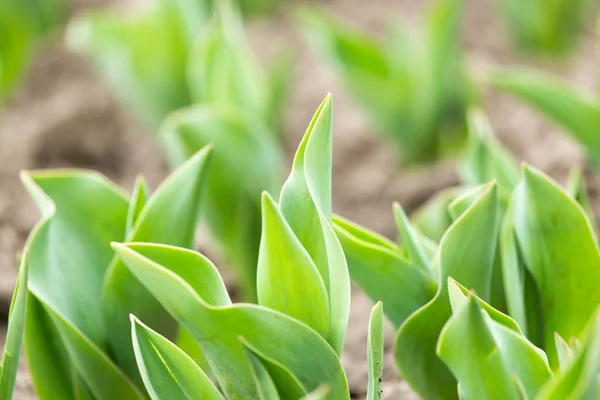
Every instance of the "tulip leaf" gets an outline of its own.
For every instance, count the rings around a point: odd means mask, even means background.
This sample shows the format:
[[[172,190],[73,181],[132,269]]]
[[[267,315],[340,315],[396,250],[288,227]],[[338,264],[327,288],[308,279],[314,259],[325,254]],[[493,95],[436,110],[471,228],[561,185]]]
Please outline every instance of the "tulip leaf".
[[[590,222],[581,206],[557,185],[540,172],[525,165],[522,179],[516,188],[511,201],[511,218],[519,248],[522,253],[523,261],[539,293],[539,299],[543,318],[542,339],[552,365],[556,365],[557,359],[556,350],[553,345],[555,331],[563,337],[579,337],[600,301],[600,291],[595,283],[600,277],[600,254]],[[528,319],[537,318],[538,314],[527,314]]]
[[[305,323],[327,339],[329,338],[330,321],[329,302],[326,288],[316,267],[310,256],[296,237],[270,196],[266,192],[263,196],[263,230],[258,265],[258,294],[259,304],[284,313]]]
[[[434,271],[417,234],[411,225],[406,214],[399,203],[394,203],[393,207],[396,224],[402,244],[406,250],[412,263],[428,271],[434,275]]]
[[[497,237],[498,213],[498,196],[496,184],[491,183],[481,195],[452,225],[445,234],[440,244],[437,260],[440,272],[438,292],[433,299],[410,316],[401,326],[396,338],[395,359],[402,377],[425,399],[457,399],[456,381],[446,366],[436,355],[436,345],[440,332],[452,313],[448,295],[447,278],[451,276],[466,287],[473,288],[484,301],[489,297]],[[431,385],[431,376],[436,376],[436,385]]]
[[[245,347],[248,360],[250,367],[256,386],[258,393],[259,400],[280,400],[280,397],[274,382],[267,369],[263,364],[259,357],[253,353],[251,349]]]
[[[350,292],[350,283],[348,269],[342,248],[332,228],[331,193],[332,145],[332,131],[333,113],[331,96],[328,95],[315,114],[297,151],[291,173],[281,190],[280,201],[280,210],[291,228],[316,265],[327,290],[329,301],[330,318],[329,341],[336,352],[341,354],[349,316]]]
[[[190,262],[180,267],[180,253],[186,251],[174,247],[149,244],[113,244],[116,251],[132,272],[176,319],[185,328],[198,340],[225,395],[231,398],[259,399],[247,358],[245,348],[238,338],[242,337],[247,345],[264,360],[278,367],[281,373],[285,372],[298,381],[305,392],[315,390],[321,383],[328,383],[330,390],[327,399],[349,399],[346,378],[336,354],[322,337],[302,323],[276,311],[262,307],[248,304],[213,306],[203,299],[204,292],[214,285],[222,285],[215,277],[196,270]],[[162,252],[159,264],[152,259]],[[177,271],[186,270],[186,276],[177,275]],[[188,283],[194,276],[195,288]],[[271,374],[278,388],[277,376]],[[289,398],[285,394],[280,392],[282,398]]]
[[[130,200],[126,223],[126,233],[125,237],[128,237],[131,233],[131,231],[143,209],[148,199],[150,192],[146,182],[143,177],[139,176],[136,180],[134,188],[133,193]]]
[[[369,321],[369,326],[367,342],[368,383],[366,400],[379,400],[381,395],[381,387],[383,368],[383,360],[384,346],[383,341],[384,337],[383,326],[383,304],[379,301],[372,309]]]
[[[444,234],[453,222],[453,219],[448,210],[449,204],[458,196],[463,192],[463,188],[450,188],[441,191],[435,195],[422,206],[413,212],[410,218],[413,225],[417,231],[436,243],[440,242]]]
[[[146,388],[152,400],[168,399],[177,399],[186,400],[194,398],[199,398],[209,400],[225,400],[210,380],[193,360],[175,345],[162,336],[145,325],[132,315],[131,317],[133,345],[136,358]]]
[[[434,296],[437,289],[437,284],[431,275],[421,267],[415,265],[401,255],[401,250],[396,244],[348,221],[336,216],[334,220],[334,227],[346,255],[348,266],[353,282],[359,286],[373,301],[381,301],[385,304],[384,313],[396,327],[400,326],[408,316],[424,305]]]
[[[148,241],[190,248],[194,245],[194,238],[200,199],[210,153],[210,146],[199,152],[169,176],[150,198],[141,213],[128,238],[129,241]],[[111,327],[111,334],[107,339],[117,362],[129,376],[139,376],[131,344],[131,334],[129,314],[133,313],[151,327],[160,327],[160,333],[168,337],[175,338],[176,326],[167,313],[141,283],[135,278],[118,257],[114,257],[106,273],[102,296],[102,305],[105,323]]]
[[[569,346],[567,342],[557,333],[555,333],[554,336],[557,355],[558,356],[559,370],[563,372],[567,370],[572,363],[574,358],[573,350]]]
[[[570,172],[565,186],[568,193],[575,198],[578,203],[582,206],[589,218],[592,225],[593,232],[597,232],[595,217],[587,189],[585,180],[583,176],[581,168],[577,167],[572,168]]]
[[[27,287],[29,266],[28,255],[28,251],[26,248],[21,258],[18,278],[11,302],[10,308],[5,342],[0,373],[0,400],[7,400],[12,399],[20,359],[24,333],[24,327],[26,318],[28,291]]]

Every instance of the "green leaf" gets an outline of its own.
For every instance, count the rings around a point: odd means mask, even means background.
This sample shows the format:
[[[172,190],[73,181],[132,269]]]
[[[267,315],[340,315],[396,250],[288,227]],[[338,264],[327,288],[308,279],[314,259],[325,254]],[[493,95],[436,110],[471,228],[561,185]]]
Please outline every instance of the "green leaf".
[[[171,114],[162,126],[159,138],[171,165],[176,166],[181,164],[205,145],[212,144],[214,148],[211,167],[208,174],[202,208],[202,215],[225,255],[230,266],[236,270],[244,299],[249,301],[256,300],[256,271],[261,231],[260,197],[263,190],[273,193],[280,188],[280,174],[283,169],[283,158],[279,147],[272,134],[262,123],[258,122],[236,109],[213,106],[195,106]]]
[[[262,198],[263,210],[263,226],[258,264],[258,281],[257,285],[259,304],[281,312],[301,321],[314,329],[327,340],[329,340],[330,318],[328,294],[320,274],[310,256],[288,225],[270,196],[265,193]]]
[[[190,331],[199,342],[223,391],[231,399],[259,399],[247,361],[244,347],[239,338],[243,338],[256,354],[298,381],[306,392],[314,391],[321,383],[328,383],[330,390],[327,399],[349,399],[347,382],[337,355],[321,336],[305,325],[281,313],[259,306],[244,304],[225,306],[213,306],[203,299],[205,292],[215,285],[224,288],[217,273],[207,275],[188,261],[182,265],[182,255],[191,252],[171,247],[148,244],[114,244],[115,250],[131,270],[168,310],[181,325]],[[160,253],[160,265],[153,258]],[[276,375],[271,375],[280,390]],[[286,393],[280,391],[281,397],[286,399]],[[177,275],[184,270],[187,276]]]
[[[367,343],[368,382],[367,395],[366,400],[378,400],[381,396],[381,387],[383,368],[384,341],[383,322],[383,304],[379,301],[373,308],[370,316]]]
[[[600,302],[600,291],[595,283],[600,279],[600,254],[590,222],[581,206],[549,178],[529,166],[524,166],[522,179],[515,189],[512,200],[510,216],[525,266],[532,277],[539,294],[539,302],[541,306],[543,345],[553,366],[557,363],[556,351],[553,345],[555,331],[564,337],[579,336]],[[527,316],[528,319],[537,318],[536,314]]]
[[[567,343],[559,334],[555,332],[554,336],[556,349],[559,365],[559,370],[562,372],[566,371],[572,364],[574,358],[574,354],[572,350]]]
[[[432,276],[426,270],[412,263],[401,255],[400,248],[394,243],[335,215],[334,220],[334,228],[344,250],[352,280],[374,301],[381,301],[385,304],[384,313],[396,327],[400,326],[406,318],[429,301],[436,294],[437,284]]]
[[[280,210],[300,242],[312,258],[324,282],[329,298],[330,321],[329,342],[339,355],[343,346],[349,315],[350,295],[350,283],[347,264],[342,248],[331,226],[332,216],[331,203],[332,137],[333,112],[331,95],[328,95],[315,114],[296,153],[291,174],[281,190],[280,201]]]
[[[452,225],[445,234],[440,244],[437,261],[440,271],[438,292],[432,300],[414,313],[402,324],[396,338],[395,359],[402,377],[425,399],[453,399],[457,397],[455,380],[446,366],[438,357],[435,350],[438,337],[443,326],[451,315],[451,310],[446,282],[449,275],[467,287],[474,289],[484,301],[489,297],[498,227],[498,196],[496,184],[491,183],[483,193]],[[431,385],[432,376],[436,381],[436,385]]]
[[[521,399],[523,390],[526,398],[533,398],[541,386],[552,376],[547,361],[541,350],[534,346],[520,333],[493,320],[484,309],[474,295],[470,294],[465,302],[458,307],[442,331],[438,343],[437,352],[442,360],[447,364],[458,381],[462,398],[484,398]],[[518,387],[515,382],[519,382]]]
[[[150,191],[144,178],[140,176],[136,179],[134,188],[133,193],[130,200],[129,207],[127,215],[126,228],[126,233],[125,237],[128,237],[131,233],[131,231],[143,209],[149,197]]]
[[[147,202],[131,232],[128,241],[147,241],[191,248],[194,244],[195,230],[199,215],[199,205],[208,162],[210,157],[210,147],[205,147],[168,177]],[[111,334],[107,339],[114,358],[129,376],[135,377],[138,373],[131,344],[129,314],[133,313],[154,329],[169,338],[175,338],[176,325],[159,303],[131,273],[116,255],[107,270],[102,293],[102,306],[104,314],[104,323],[111,328]]]
[[[416,230],[438,244],[441,241],[442,237],[452,223],[453,219],[448,211],[448,207],[451,202],[463,192],[463,188],[456,187],[445,189],[437,193],[423,205],[416,210],[411,215],[411,221]]]
[[[29,266],[27,247],[21,258],[18,278],[11,302],[6,335],[6,340],[4,346],[0,376],[0,400],[6,400],[12,399],[19,363],[23,341],[25,320],[26,316],[28,291],[27,287]]]
[[[516,97],[543,113],[549,118],[564,128],[587,149],[590,156],[596,161],[600,160],[600,137],[597,133],[596,127],[600,124],[600,104],[595,100],[589,99],[575,91],[570,87],[550,77],[537,72],[516,69],[497,72],[492,78],[492,83],[497,87]]]
[[[583,208],[588,216],[591,224],[593,232],[597,232],[597,227],[595,221],[595,217],[588,192],[586,187],[586,183],[580,167],[576,166],[571,169],[565,186],[568,193],[572,195]]]
[[[394,203],[393,207],[396,224],[403,246],[406,250],[412,263],[428,271],[432,274],[435,273],[433,268],[417,235],[410,223],[407,216],[399,203]]]
[[[258,356],[254,354],[252,350],[245,346],[247,356],[251,371],[253,376],[260,400],[279,400],[280,398],[276,386],[267,369]]]
[[[193,360],[175,345],[145,325],[132,315],[131,319],[133,343],[136,359],[146,388],[152,400],[169,399],[177,399],[186,400],[196,398],[210,400],[225,400],[210,380]]]

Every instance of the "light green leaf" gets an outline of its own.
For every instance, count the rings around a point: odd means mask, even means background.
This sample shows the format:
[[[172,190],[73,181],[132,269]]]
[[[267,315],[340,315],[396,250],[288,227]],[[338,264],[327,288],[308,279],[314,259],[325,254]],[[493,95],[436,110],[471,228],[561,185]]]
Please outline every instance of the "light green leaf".
[[[252,352],[252,350],[245,346],[248,362],[253,376],[260,400],[279,400],[280,398],[275,385],[267,369],[263,364],[259,357]]]
[[[448,208],[449,204],[465,190],[463,188],[455,187],[441,190],[436,194],[423,205],[413,212],[410,217],[413,226],[421,233],[436,243],[440,242],[444,234],[453,222],[453,219],[449,213]]]
[[[133,192],[130,200],[129,207],[127,215],[126,228],[126,233],[125,237],[129,236],[134,225],[142,211],[149,197],[150,191],[144,178],[139,176],[136,180]]]
[[[137,220],[128,239],[130,241],[148,241],[190,248],[194,245],[195,230],[199,215],[199,205],[208,162],[210,157],[210,147],[205,147],[167,178],[148,201]],[[104,323],[111,327],[111,334],[107,339],[113,355],[117,362],[129,376],[136,377],[138,373],[131,344],[129,314],[133,313],[154,329],[169,338],[175,338],[176,324],[144,286],[135,278],[118,257],[114,257],[106,273],[102,296],[102,306],[104,314]]]
[[[403,378],[425,399],[457,399],[455,379],[436,353],[436,343],[443,326],[451,315],[451,311],[446,280],[450,276],[480,294],[484,301],[489,298],[498,227],[498,196],[496,184],[491,183],[486,190],[452,225],[445,234],[441,241],[437,260],[440,272],[438,293],[431,301],[411,315],[402,325],[397,335],[395,351],[396,362]],[[431,385],[431,377],[435,377],[437,385]]]
[[[378,400],[381,396],[381,387],[383,368],[384,339],[383,324],[383,304],[379,301],[373,308],[370,316],[367,343],[368,382],[368,384],[366,400]]]
[[[384,313],[396,327],[400,326],[406,318],[429,301],[436,294],[437,284],[434,279],[427,271],[403,258],[399,246],[378,235],[339,217],[334,216],[334,228],[344,250],[352,280],[374,301],[381,301],[385,303]]]
[[[27,247],[21,257],[18,278],[11,302],[8,321],[6,336],[2,358],[0,377],[0,400],[8,400],[12,399],[20,359],[24,333],[24,328],[26,317],[28,291],[27,286],[28,281],[29,259]]]
[[[153,400],[169,399],[178,400],[200,399],[213,400],[225,400],[210,380],[193,360],[175,345],[145,325],[132,315],[131,320],[133,345],[136,358],[145,387]]]
[[[329,339],[330,319],[329,302],[326,288],[316,267],[310,256],[299,241],[277,208],[277,206],[269,195],[265,193],[262,198],[263,210],[263,225],[258,265],[258,281],[257,285],[259,304],[281,312],[301,321],[314,329],[327,340]]]
[[[291,174],[281,190],[280,201],[280,210],[295,234],[313,260],[324,282],[329,298],[330,322],[329,341],[338,354],[342,351],[349,315],[350,293],[350,283],[348,269],[342,248],[331,226],[332,217],[331,206],[332,134],[333,113],[331,96],[328,95],[315,114],[296,153]]]
[[[569,86],[539,72],[515,69],[497,72],[492,78],[492,83],[497,87],[509,93],[543,113],[549,118],[566,129],[571,134],[586,148],[590,156],[596,161],[600,161],[600,135],[598,135],[596,127],[600,124],[600,104],[594,99],[590,99],[576,92]]]
[[[552,376],[546,359],[542,352],[534,346],[520,333],[493,320],[482,307],[480,302],[471,293],[464,303],[454,311],[453,315],[443,329],[438,342],[437,353],[449,367],[459,383],[461,397],[473,399],[493,398],[521,400],[523,391],[526,398],[533,398],[544,383]]]
[[[559,366],[559,370],[562,372],[566,371],[572,364],[574,357],[573,351],[566,342],[559,334],[555,332],[554,337]]]
[[[425,253],[425,251],[417,234],[414,230],[409,221],[408,218],[399,203],[394,203],[393,207],[396,224],[398,230],[402,245],[406,250],[412,263],[428,271],[432,274],[435,274],[434,270],[428,258]]]
[[[511,201],[511,218],[519,248],[522,253],[523,261],[539,293],[540,314],[527,314],[528,319],[542,318],[542,342],[553,367],[557,362],[556,352],[553,344],[555,331],[564,337],[579,336],[600,302],[600,291],[595,282],[600,281],[600,255],[590,222],[581,206],[549,178],[531,167],[524,166],[522,179],[516,188]]]
[[[256,354],[298,381],[306,392],[314,391],[321,383],[328,383],[330,390],[327,400],[349,399],[346,379],[337,356],[330,346],[315,332],[303,324],[283,314],[260,306],[250,305],[213,306],[204,300],[204,292],[214,285],[222,286],[216,275],[206,275],[195,269],[191,263],[180,266],[180,254],[186,250],[171,247],[148,244],[132,244],[122,245],[114,244],[115,249],[131,270],[169,311],[180,324],[190,331],[199,342],[225,394],[231,399],[259,399],[247,361],[244,347],[238,337],[243,338]],[[288,398],[278,384],[276,375],[271,374],[283,398]],[[152,259],[159,253],[163,253],[160,265]],[[196,283],[194,288],[189,283],[193,276]],[[186,271],[187,276],[177,275],[182,270]]]
[[[576,166],[571,169],[565,186],[567,192],[576,199],[578,203],[582,206],[589,218],[593,232],[597,232],[595,217],[588,192],[586,186],[585,178],[583,176],[581,168]]]

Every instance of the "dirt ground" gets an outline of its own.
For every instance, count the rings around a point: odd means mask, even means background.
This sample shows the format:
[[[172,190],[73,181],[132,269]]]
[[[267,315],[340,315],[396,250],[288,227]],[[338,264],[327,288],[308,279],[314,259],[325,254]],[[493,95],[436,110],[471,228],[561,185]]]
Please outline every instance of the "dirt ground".
[[[0,313],[5,316],[16,277],[15,253],[21,248],[31,228],[40,216],[19,181],[18,174],[21,169],[60,167],[80,167],[97,169],[126,188],[131,188],[137,174],[144,174],[152,186],[156,186],[167,174],[165,161],[149,136],[141,130],[116,101],[106,86],[84,59],[65,50],[61,44],[53,43],[42,49],[24,83],[0,115]],[[349,98],[326,67],[313,59],[288,14],[290,6],[283,6],[283,12],[271,20],[253,21],[250,29],[253,42],[259,53],[266,56],[284,43],[298,52],[292,95],[286,115],[286,151],[290,160],[311,116],[327,92],[334,93],[335,131],[334,156],[334,211],[390,237],[395,237],[395,228],[391,213],[392,201],[398,201],[409,211],[421,204],[437,190],[458,183],[454,162],[449,160],[430,167],[408,170],[400,169],[394,149],[375,134],[365,117]],[[569,137],[535,113],[503,95],[486,91],[483,97],[485,107],[497,135],[517,156],[563,181],[572,165],[585,162],[583,153]],[[509,51],[503,30],[491,0],[471,0],[464,23],[464,45],[474,74],[479,77],[493,66],[529,62],[516,59]],[[384,21],[396,18],[415,28],[424,2],[415,0],[322,0],[322,4],[363,28],[376,32],[382,31]],[[354,289],[350,326],[343,360],[354,398],[364,397],[367,377],[365,343],[370,300]],[[598,72],[594,29],[589,29],[576,56],[568,65],[537,64],[557,73],[582,90],[595,92]],[[416,397],[398,377],[391,355],[393,335],[388,326],[383,391],[383,399],[412,399]],[[35,399],[25,370],[20,375],[16,399]],[[595,211],[600,212],[599,182],[587,174]]]

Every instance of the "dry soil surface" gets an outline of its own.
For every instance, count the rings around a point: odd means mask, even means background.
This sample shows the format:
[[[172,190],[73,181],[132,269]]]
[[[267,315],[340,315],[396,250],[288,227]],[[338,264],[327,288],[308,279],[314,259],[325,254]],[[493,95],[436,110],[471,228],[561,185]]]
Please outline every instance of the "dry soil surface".
[[[126,188],[131,188],[137,174],[144,174],[154,187],[167,175],[164,159],[150,138],[117,102],[104,83],[84,59],[67,51],[59,42],[45,45],[37,57],[25,82],[0,115],[0,308],[5,316],[16,275],[15,255],[40,216],[19,181],[18,174],[21,169],[60,167],[80,167],[97,169]],[[266,57],[282,44],[298,52],[292,95],[286,114],[286,152],[290,160],[311,116],[327,92],[334,93],[335,114],[334,163],[334,211],[390,237],[396,235],[391,213],[391,202],[398,201],[410,212],[439,189],[458,183],[453,161],[445,161],[431,167],[407,170],[400,167],[393,147],[382,141],[327,68],[313,59],[289,16],[295,2],[287,2],[280,14],[271,19],[252,22],[250,30],[253,42],[259,53]],[[566,134],[533,112],[504,96],[484,89],[484,105],[497,135],[517,156],[563,181],[573,163],[584,163],[583,152]],[[518,63],[539,65],[551,70],[582,90],[595,92],[597,78],[596,39],[590,29],[574,59],[567,65],[559,66],[516,59],[509,51],[503,30],[491,0],[471,0],[464,23],[464,46],[475,75],[480,76],[494,66]],[[396,20],[412,28],[417,28],[424,2],[415,0],[328,0],[322,4],[362,28],[378,33],[383,31],[384,21]],[[353,395],[358,398],[363,397],[366,389],[366,330],[371,301],[354,289],[350,325],[343,359]],[[387,326],[383,399],[411,399],[416,397],[398,377],[391,356],[393,333]],[[35,399],[26,371],[22,369],[15,399]],[[591,175],[587,176],[595,208],[599,212],[598,183]]]

